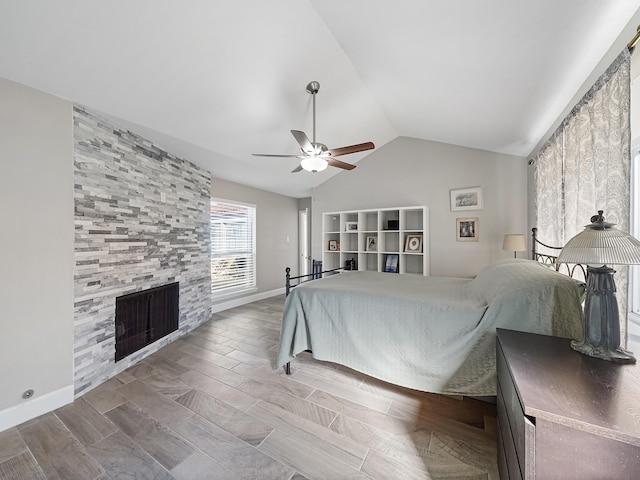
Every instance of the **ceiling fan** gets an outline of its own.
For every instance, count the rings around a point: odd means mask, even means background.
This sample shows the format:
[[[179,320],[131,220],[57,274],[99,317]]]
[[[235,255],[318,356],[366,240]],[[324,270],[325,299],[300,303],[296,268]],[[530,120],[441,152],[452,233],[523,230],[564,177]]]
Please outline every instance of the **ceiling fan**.
[[[329,149],[326,145],[316,142],[316,95],[319,91],[320,85],[318,81],[312,81],[306,86],[306,91],[313,96],[313,141],[310,141],[304,132],[297,130],[291,130],[291,132],[301,148],[301,154],[291,155],[267,154],[253,154],[254,156],[273,157],[289,157],[301,159],[300,165],[294,169],[291,173],[296,173],[302,170],[313,172],[321,171],[325,169],[329,166],[350,170],[354,169],[356,165],[344,162],[335,158],[336,157],[353,153],[374,149],[375,147],[372,142],[367,142],[333,149]]]

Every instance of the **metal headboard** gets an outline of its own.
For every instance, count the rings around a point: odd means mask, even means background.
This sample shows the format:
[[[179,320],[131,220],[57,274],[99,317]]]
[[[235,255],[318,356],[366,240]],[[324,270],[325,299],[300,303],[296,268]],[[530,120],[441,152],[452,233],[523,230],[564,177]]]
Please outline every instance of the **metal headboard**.
[[[312,263],[313,266],[312,273],[304,275],[294,276],[290,276],[291,270],[289,266],[285,270],[285,296],[288,296],[291,290],[298,285],[307,281],[318,279],[323,277],[324,274],[330,274],[337,273],[344,270],[355,270],[355,261],[352,257],[348,262],[346,266],[327,270],[322,270],[322,261],[313,260]]]
[[[546,265],[563,274],[575,279],[585,281],[587,276],[587,272],[586,265],[578,264],[559,263],[557,260],[558,255],[563,247],[557,247],[548,245],[537,239],[537,229],[535,226],[532,230],[532,259]],[[544,247],[552,251],[552,253],[543,253],[538,251],[540,246]]]

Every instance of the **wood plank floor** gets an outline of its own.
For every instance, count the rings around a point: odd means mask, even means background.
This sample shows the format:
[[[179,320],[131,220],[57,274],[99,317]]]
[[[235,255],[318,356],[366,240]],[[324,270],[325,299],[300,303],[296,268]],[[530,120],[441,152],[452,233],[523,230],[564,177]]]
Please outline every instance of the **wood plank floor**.
[[[392,386],[337,365],[313,360],[308,353],[293,361],[291,377],[271,367],[276,355],[284,297],[276,297],[215,314],[209,322],[62,408],[0,433],[0,479],[90,479],[258,479],[262,480],[345,479],[440,479],[497,480],[495,406],[476,400],[423,393]]]

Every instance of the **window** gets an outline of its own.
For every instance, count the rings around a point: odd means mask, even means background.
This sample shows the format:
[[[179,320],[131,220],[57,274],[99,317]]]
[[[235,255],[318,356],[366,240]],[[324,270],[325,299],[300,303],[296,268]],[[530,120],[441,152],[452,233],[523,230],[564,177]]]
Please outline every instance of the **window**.
[[[256,286],[255,259],[255,206],[214,199],[211,202],[211,256],[212,290],[214,298],[223,296],[232,295],[249,290],[254,290]]]
[[[640,148],[635,148],[633,154],[632,162],[631,209],[631,228],[630,232],[635,238],[640,238]],[[640,342],[640,266],[630,266],[630,312],[628,320],[630,324],[633,322],[636,325],[630,325],[629,335],[635,334]]]
[[[640,353],[640,265],[631,265],[629,272],[629,312],[627,318],[627,349],[637,354]],[[640,238],[640,147],[634,147],[632,158],[631,181],[631,227],[630,232],[635,238]]]

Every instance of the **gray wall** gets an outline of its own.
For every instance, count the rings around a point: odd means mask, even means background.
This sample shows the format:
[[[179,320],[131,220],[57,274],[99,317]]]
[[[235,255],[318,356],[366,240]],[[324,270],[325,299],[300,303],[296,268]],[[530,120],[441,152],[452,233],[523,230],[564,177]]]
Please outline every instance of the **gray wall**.
[[[256,205],[256,257],[257,291],[256,298],[260,298],[284,287],[284,271],[287,266],[295,267],[297,263],[298,241],[298,204],[296,199],[224,180],[213,178],[211,186],[211,197]],[[218,303],[214,294],[213,303]]]
[[[67,403],[73,399],[73,303],[73,172],[71,103],[10,81],[0,78],[0,156],[2,167],[0,177],[0,219],[2,227],[0,238],[1,265],[0,312],[0,430]],[[26,389],[35,389],[35,396],[26,401],[21,398]]]
[[[526,162],[524,158],[405,137],[400,137],[379,149],[358,163],[356,169],[336,175],[313,191],[313,258],[321,258],[322,213],[341,210],[426,205],[430,211],[430,238],[425,246],[430,249],[431,275],[472,277],[484,266],[498,259],[513,256],[512,252],[501,251],[504,233],[526,233],[527,219],[527,185]],[[484,209],[479,211],[450,212],[450,190],[475,186],[483,187]],[[456,242],[455,227],[457,217],[479,217],[479,242]],[[523,258],[527,255],[523,252],[518,255]]]

